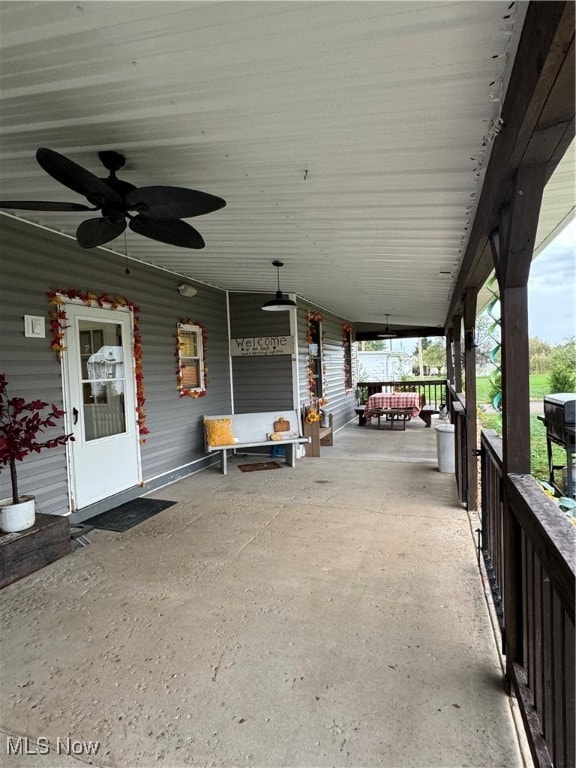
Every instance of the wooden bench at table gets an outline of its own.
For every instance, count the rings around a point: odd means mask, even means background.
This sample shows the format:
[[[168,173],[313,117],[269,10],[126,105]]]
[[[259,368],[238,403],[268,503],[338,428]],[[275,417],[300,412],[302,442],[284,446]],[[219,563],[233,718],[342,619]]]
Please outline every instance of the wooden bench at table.
[[[428,406],[424,405],[420,411],[418,416],[425,422],[425,427],[430,428],[431,426],[431,420],[432,416],[440,413],[432,406]]]
[[[236,442],[226,445],[210,445],[206,442],[205,447],[207,452],[220,452],[222,474],[227,474],[227,451],[264,446],[269,448],[276,447],[285,447],[285,463],[289,466],[295,466],[296,460],[296,449],[299,444],[309,443],[309,437],[302,435],[300,416],[297,410],[288,411],[279,411],[252,413],[217,415],[205,415],[205,421],[213,419],[231,419],[232,433]],[[285,437],[280,440],[271,440],[268,435],[274,432],[274,421],[280,418],[285,418],[290,424],[290,431],[295,436]]]
[[[381,417],[385,415],[385,423],[390,423],[389,429],[393,431],[395,423],[400,424],[402,430],[406,430],[406,421],[411,419],[412,413],[412,408],[381,408],[371,411],[371,418],[377,418],[378,422],[378,428],[381,429]]]

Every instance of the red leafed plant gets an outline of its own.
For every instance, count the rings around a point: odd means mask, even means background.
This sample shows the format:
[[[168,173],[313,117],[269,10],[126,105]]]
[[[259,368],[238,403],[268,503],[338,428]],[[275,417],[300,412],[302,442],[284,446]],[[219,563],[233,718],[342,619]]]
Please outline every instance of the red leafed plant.
[[[72,435],[63,434],[43,441],[39,439],[44,431],[48,428],[57,426],[57,422],[65,413],[56,407],[40,400],[26,402],[23,398],[15,397],[9,399],[7,392],[7,383],[5,374],[0,374],[0,467],[10,466],[13,504],[19,504],[19,498],[16,467],[16,462],[21,460],[33,452],[39,452],[44,449],[57,447],[63,445],[69,440],[74,440]],[[40,414],[46,407],[50,407],[48,414]]]

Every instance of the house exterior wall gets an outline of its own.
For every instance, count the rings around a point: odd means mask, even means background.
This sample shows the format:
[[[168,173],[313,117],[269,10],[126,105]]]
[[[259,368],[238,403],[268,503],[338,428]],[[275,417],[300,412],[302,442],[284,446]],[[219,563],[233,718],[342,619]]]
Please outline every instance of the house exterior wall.
[[[309,404],[312,399],[309,386],[308,369],[308,344],[307,339],[309,311],[319,313],[322,317],[324,372],[324,396],[329,401],[325,409],[333,414],[333,429],[338,429],[355,417],[354,410],[356,403],[354,387],[349,390],[345,390],[344,349],[343,345],[345,320],[298,298],[297,324],[298,328],[298,370],[300,399],[303,406]],[[354,376],[355,364],[355,357],[353,353],[352,371]]]
[[[261,355],[263,356],[232,357],[234,412],[239,413],[277,411],[293,409],[293,388],[292,355]],[[270,312],[262,311],[261,306],[270,297],[259,294],[231,293],[229,297],[231,338],[245,338],[290,335],[290,312]]]
[[[402,376],[411,374],[412,370],[412,355],[403,354],[387,351],[374,352],[370,351],[358,351],[357,355],[359,376],[359,381],[381,381],[400,380]]]
[[[140,448],[143,484],[75,513],[76,522],[218,461],[204,453],[203,418],[205,414],[292,409],[299,395],[302,403],[309,402],[307,331],[307,311],[317,309],[299,299],[296,319],[298,347],[296,375],[293,355],[229,358],[227,292],[189,280],[197,289],[197,296],[185,299],[176,290],[183,277],[134,261],[128,262],[130,273],[125,275],[126,259],[103,249],[82,250],[73,240],[5,216],[0,217],[0,370],[7,375],[10,396],[43,400],[64,407],[62,364],[51,347],[50,310],[47,293],[52,290],[92,292],[96,295],[123,296],[139,308],[139,329],[141,337],[146,420],[149,432]],[[64,446],[28,456],[18,464],[19,492],[36,496],[39,510],[50,515],[70,513],[67,454]],[[323,310],[324,352],[327,396],[335,430],[354,417],[354,392],[344,390],[343,320]],[[207,393],[201,398],[180,397],[177,387],[176,331],[178,322],[189,321],[203,325],[207,332]],[[291,335],[291,312],[267,313],[261,311],[262,294],[229,294],[231,337]],[[46,338],[24,337],[24,314],[45,318]],[[0,473],[0,498],[10,496],[9,472]],[[137,259],[137,239],[128,248]],[[233,397],[229,371],[233,372]],[[62,433],[64,423],[53,434]]]
[[[0,217],[0,328],[1,370],[7,375],[10,396],[22,396],[27,400],[39,398],[62,407],[63,399],[61,365],[51,347],[47,293],[51,289],[90,291],[124,296],[140,308],[140,332],[142,337],[146,424],[150,432],[141,448],[142,476],[146,484],[177,471],[186,474],[205,465],[202,422],[204,414],[228,413],[231,409],[226,293],[196,282],[197,296],[185,299],[176,291],[182,277],[135,262],[129,262],[130,274],[125,275],[125,260],[102,249],[82,250],[75,241],[7,217]],[[66,448],[55,448],[27,458],[17,466],[21,494],[29,493],[36,496],[40,512],[66,515],[69,511]],[[201,398],[179,397],[176,378],[176,326],[183,318],[197,321],[207,328],[207,393]],[[24,315],[42,316],[46,322],[46,338],[24,338]],[[0,496],[10,496],[9,473],[4,470],[0,476]],[[134,256],[139,255],[134,241]]]

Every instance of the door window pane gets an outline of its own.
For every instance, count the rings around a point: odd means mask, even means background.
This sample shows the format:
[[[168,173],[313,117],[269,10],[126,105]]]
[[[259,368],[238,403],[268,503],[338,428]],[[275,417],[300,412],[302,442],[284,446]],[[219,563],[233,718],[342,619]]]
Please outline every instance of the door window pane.
[[[125,403],[124,399],[125,387],[125,369],[122,342],[122,329],[120,324],[100,322],[79,321],[79,337],[83,399],[82,412],[85,439],[88,441],[126,432]]]

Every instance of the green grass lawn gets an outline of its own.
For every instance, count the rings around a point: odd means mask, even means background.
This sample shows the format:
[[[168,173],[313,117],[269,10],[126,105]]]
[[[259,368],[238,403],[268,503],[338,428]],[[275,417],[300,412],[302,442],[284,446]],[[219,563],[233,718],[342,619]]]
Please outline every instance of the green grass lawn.
[[[531,374],[529,378],[530,396],[530,400],[542,400],[545,396],[549,394],[549,374]],[[490,403],[489,393],[490,385],[490,381],[488,376],[478,377],[476,381],[477,385],[477,403]]]

